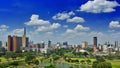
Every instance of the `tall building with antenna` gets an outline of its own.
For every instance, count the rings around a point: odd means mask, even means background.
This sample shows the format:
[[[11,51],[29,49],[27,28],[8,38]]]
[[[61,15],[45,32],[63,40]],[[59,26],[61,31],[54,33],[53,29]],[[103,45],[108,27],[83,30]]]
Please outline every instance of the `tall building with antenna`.
[[[22,37],[22,48],[24,48],[28,46],[28,42],[29,38],[27,37],[26,36],[26,27],[24,27],[24,33]]]

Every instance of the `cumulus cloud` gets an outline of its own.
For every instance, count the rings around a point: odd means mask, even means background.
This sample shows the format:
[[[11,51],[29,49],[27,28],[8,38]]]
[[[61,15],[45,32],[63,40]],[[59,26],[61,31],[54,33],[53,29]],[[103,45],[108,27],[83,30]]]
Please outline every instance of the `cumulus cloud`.
[[[119,21],[112,21],[109,23],[109,27],[112,28],[120,28],[120,24]]]
[[[80,17],[76,17],[78,16],[74,17],[71,19],[67,19],[67,22],[80,23],[81,23],[85,22],[84,18]]]
[[[94,13],[98,13],[105,12],[103,13],[107,12],[111,12],[115,11],[115,7],[120,6],[120,4],[119,4],[115,1],[101,0],[92,0],[94,1],[89,1],[86,3],[82,5],[81,5],[79,10],[82,11]]]
[[[36,31],[40,31],[39,32],[43,31],[47,31],[59,28],[61,25],[58,23],[54,23],[48,26],[39,26]]]
[[[46,35],[52,35],[54,33],[52,32],[46,32]]]
[[[9,27],[10,26],[4,25],[0,25],[0,32],[2,32],[6,31]]]
[[[81,25],[78,24],[74,29],[68,29],[67,28],[66,33],[74,33],[82,31],[87,31],[91,29],[89,27],[85,27]]]
[[[67,13],[65,12],[59,13],[52,17],[54,20],[64,20],[70,18],[70,16],[74,15],[76,14],[72,11]]]
[[[31,20],[25,23],[25,24],[29,26],[38,25],[46,25],[50,24],[50,22],[42,19],[39,19],[39,15],[33,14],[30,19]]]
[[[81,25],[78,25],[73,29],[78,31],[82,30],[80,31],[87,31],[91,29],[89,27],[85,27]]]
[[[23,35],[24,31],[24,28],[20,28],[22,29],[14,29],[12,32],[13,35]]]
[[[62,27],[67,28],[68,28],[68,25],[65,25]]]
[[[75,33],[76,31],[71,29],[67,29],[66,32],[67,33]]]
[[[115,30],[108,30],[108,32],[115,32]]]

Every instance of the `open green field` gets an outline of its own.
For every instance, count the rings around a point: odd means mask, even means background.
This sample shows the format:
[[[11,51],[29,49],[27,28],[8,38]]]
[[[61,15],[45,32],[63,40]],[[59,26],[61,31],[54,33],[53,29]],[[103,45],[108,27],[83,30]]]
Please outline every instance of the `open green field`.
[[[106,62],[110,62],[112,64],[112,68],[120,68],[120,60],[107,60],[106,58]],[[77,59],[78,60],[87,60],[89,58],[71,58],[75,60]],[[97,60],[95,59],[90,59],[92,62]],[[73,64],[75,64],[74,62]]]
[[[120,60],[107,60],[108,63],[109,61],[112,65],[112,68],[120,68]]]
[[[120,68],[120,60],[106,60],[106,62],[110,62],[112,64],[112,68]],[[9,61],[9,62],[12,62],[17,60],[13,60],[11,58],[7,60],[7,59],[4,58],[4,57],[0,57],[1,61],[0,63],[5,63]],[[77,59],[77,60],[87,60],[88,58],[71,58],[71,59],[76,60]],[[40,60],[39,59],[45,58],[44,57],[37,57],[36,59]],[[30,66],[25,64],[25,63],[23,65],[25,65],[25,68],[26,66],[30,68],[32,68]],[[24,66],[18,66],[18,68],[24,68]],[[90,59],[92,62],[95,61],[96,59]],[[68,62],[65,62],[64,60],[61,61],[59,62],[68,63]],[[19,60],[24,60],[24,58],[22,59],[19,58]],[[69,63],[69,64],[76,64],[76,63]],[[78,63],[77,65],[80,64]],[[22,65],[22,64],[21,64]]]

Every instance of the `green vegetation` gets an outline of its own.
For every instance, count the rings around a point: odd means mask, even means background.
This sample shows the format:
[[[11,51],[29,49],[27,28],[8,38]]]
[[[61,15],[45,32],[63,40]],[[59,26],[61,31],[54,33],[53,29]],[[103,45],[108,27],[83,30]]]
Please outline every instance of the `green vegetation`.
[[[93,68],[112,68],[112,67],[111,63],[104,61],[106,60],[102,57],[98,56],[96,57],[96,61],[93,62],[92,67]]]
[[[85,68],[87,66],[91,68],[91,67],[96,68],[105,68],[103,67],[110,68],[119,68],[120,66],[120,55],[115,55],[111,54],[107,56],[102,57],[98,56],[96,56],[96,57],[92,55],[92,49],[87,48],[89,49],[85,49],[90,51],[90,53],[89,54],[84,52],[85,53],[75,51],[75,49],[71,48],[67,49],[61,48],[63,49],[56,49],[49,52],[48,53],[48,54],[37,55],[33,52],[29,53],[31,52],[27,52],[21,53],[23,52],[12,53],[14,52],[2,54],[0,58],[0,68],[5,68],[9,67],[14,68],[12,67],[21,68],[27,67],[28,68],[33,68],[40,67],[39,62],[44,63],[44,62],[47,63],[45,62],[49,63],[53,63],[44,67],[45,68],[55,68],[54,63],[58,62],[59,63],[63,63],[73,65],[78,65],[76,66],[80,65],[83,68]],[[71,68],[73,67],[72,65]]]
[[[46,68],[55,68],[55,65],[50,64],[50,65],[43,67]]]

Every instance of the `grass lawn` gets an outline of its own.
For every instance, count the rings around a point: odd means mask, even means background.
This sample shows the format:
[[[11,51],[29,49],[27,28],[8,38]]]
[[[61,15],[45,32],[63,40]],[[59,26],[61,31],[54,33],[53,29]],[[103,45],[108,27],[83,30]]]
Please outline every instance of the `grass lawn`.
[[[112,65],[112,68],[120,68],[120,60],[107,60],[108,63],[109,61]]]
[[[106,60],[106,62],[110,62],[112,64],[112,68],[120,68],[120,60]],[[89,58],[72,58],[70,59],[77,60],[75,59],[80,60],[87,60]],[[95,59],[90,59],[92,62],[97,60]],[[74,64],[76,63],[71,63]]]

